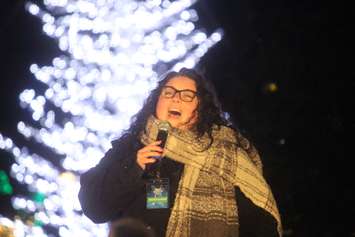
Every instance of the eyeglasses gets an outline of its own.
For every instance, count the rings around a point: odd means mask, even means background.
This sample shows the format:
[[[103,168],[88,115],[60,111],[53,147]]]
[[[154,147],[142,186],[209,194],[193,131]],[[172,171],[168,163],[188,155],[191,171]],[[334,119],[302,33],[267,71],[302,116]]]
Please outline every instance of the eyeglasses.
[[[173,98],[177,92],[178,94],[179,92],[179,97],[182,101],[187,102],[192,102],[195,97],[196,97],[197,93],[194,91],[187,89],[182,90],[178,90],[173,87],[169,86],[165,86],[162,88],[161,95],[165,98]]]

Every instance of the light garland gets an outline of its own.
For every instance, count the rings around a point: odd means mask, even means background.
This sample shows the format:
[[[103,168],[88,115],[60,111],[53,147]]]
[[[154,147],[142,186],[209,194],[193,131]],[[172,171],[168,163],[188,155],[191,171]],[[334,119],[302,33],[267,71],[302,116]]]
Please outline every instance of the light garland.
[[[60,236],[107,236],[107,226],[94,224],[82,214],[77,196],[79,189],[78,175],[97,164],[106,151],[111,147],[110,142],[129,126],[131,117],[139,110],[148,94],[156,85],[159,75],[171,69],[178,70],[183,67],[193,68],[210,48],[222,39],[222,30],[217,30],[209,35],[196,28],[195,23],[198,19],[196,11],[190,8],[195,1],[189,0],[172,1],[162,0],[133,1],[129,0],[44,0],[44,8],[31,2],[26,3],[26,10],[42,20],[44,33],[56,41],[64,54],[53,59],[52,65],[47,66],[31,65],[30,70],[36,79],[48,87],[43,94],[33,89],[26,89],[20,95],[20,105],[32,113],[32,122],[18,121],[17,129],[25,137],[50,148],[64,157],[61,161],[62,167],[56,167],[47,159],[24,148],[17,147],[11,139],[0,134],[0,148],[12,153],[15,161],[11,168],[11,176],[21,183],[27,185],[28,189],[34,196],[30,197],[17,196],[12,199],[13,208],[31,213],[39,225],[30,226],[20,220],[13,221],[12,225],[16,227],[16,236],[47,236],[42,226],[49,225],[57,228]]]

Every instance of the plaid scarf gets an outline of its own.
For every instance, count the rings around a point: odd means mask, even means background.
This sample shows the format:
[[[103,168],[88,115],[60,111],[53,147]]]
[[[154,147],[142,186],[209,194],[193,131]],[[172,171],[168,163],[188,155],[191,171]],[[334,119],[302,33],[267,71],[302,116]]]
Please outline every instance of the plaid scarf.
[[[239,236],[239,231],[238,213],[234,189],[235,185],[256,205],[270,213],[277,221],[278,233],[282,235],[281,219],[271,189],[263,177],[260,157],[255,149],[247,140],[230,128],[223,126],[214,126],[212,134],[213,140],[212,145],[207,135],[197,139],[195,134],[191,131],[184,131],[174,128],[170,128],[164,151],[164,156],[184,164],[184,170],[180,180],[174,204],[169,220],[166,235],[168,237],[216,237]],[[159,120],[152,116],[148,120],[145,131],[141,135],[141,142],[146,145],[154,141],[157,137]]]

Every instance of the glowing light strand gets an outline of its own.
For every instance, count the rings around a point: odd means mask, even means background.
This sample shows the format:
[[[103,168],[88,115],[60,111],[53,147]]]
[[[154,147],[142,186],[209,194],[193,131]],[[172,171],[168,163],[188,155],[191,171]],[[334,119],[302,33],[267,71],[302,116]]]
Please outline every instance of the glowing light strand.
[[[19,133],[25,137],[50,148],[65,157],[60,163],[66,172],[62,172],[44,157],[30,152],[27,148],[18,148],[11,139],[0,135],[0,148],[12,153],[15,161],[11,168],[11,176],[21,183],[27,185],[29,192],[40,194],[44,202],[38,202],[28,197],[17,196],[12,199],[13,207],[34,214],[35,219],[44,224],[56,227],[60,236],[105,236],[107,231],[106,225],[95,225],[80,213],[80,207],[77,197],[79,186],[77,175],[95,165],[110,146],[110,141],[129,126],[129,120],[139,109],[151,89],[155,87],[160,74],[170,69],[178,70],[182,67],[194,67],[209,49],[222,39],[222,30],[218,29],[209,36],[195,26],[198,16],[195,10],[190,8],[196,1],[184,0],[177,1],[159,0],[136,1],[130,0],[44,0],[44,9],[31,2],[27,3],[26,10],[42,20],[44,33],[57,41],[59,48],[66,54],[54,58],[50,66],[31,65],[30,70],[38,81],[46,85],[47,89],[43,94],[31,89],[24,90],[20,95],[20,105],[32,114],[32,122],[19,121],[17,126]],[[17,230],[16,236],[47,236],[41,227],[32,227],[16,219],[12,224]],[[68,116],[66,120],[60,121],[64,114]]]

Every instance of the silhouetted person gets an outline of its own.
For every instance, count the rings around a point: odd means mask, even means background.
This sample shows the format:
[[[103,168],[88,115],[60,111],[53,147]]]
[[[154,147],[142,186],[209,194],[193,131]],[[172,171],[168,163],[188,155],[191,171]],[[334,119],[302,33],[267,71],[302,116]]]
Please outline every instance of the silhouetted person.
[[[151,228],[147,228],[145,224],[140,221],[136,219],[130,218],[124,218],[119,220],[112,223],[110,229],[109,237],[155,237],[154,231]]]

